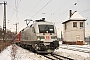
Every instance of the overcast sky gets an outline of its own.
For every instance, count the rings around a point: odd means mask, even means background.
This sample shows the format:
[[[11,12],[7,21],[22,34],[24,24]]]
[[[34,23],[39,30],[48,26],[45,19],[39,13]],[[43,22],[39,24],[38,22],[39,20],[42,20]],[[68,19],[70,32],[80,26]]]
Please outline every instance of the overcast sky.
[[[31,19],[33,20],[38,19],[42,19],[40,18],[45,17],[47,22],[48,21],[55,23],[55,24],[58,29],[60,34],[60,31],[63,31],[63,27],[62,23],[69,15],[69,10],[71,9],[73,12],[76,11],[79,13],[80,13],[80,15],[87,19],[86,24],[86,31],[85,31],[87,36],[90,35],[90,0],[0,0],[0,4],[1,3],[4,1],[8,2],[7,3],[6,9],[7,8],[6,14],[7,18],[6,17],[7,23],[6,21],[7,25],[7,28],[10,29],[12,30],[10,31],[15,31],[15,25],[12,24],[19,23],[18,26],[18,31],[19,31],[27,26],[26,25],[26,24],[24,20],[27,19]],[[4,4],[0,5],[0,25],[2,28],[3,24],[2,26],[3,22],[3,5]]]

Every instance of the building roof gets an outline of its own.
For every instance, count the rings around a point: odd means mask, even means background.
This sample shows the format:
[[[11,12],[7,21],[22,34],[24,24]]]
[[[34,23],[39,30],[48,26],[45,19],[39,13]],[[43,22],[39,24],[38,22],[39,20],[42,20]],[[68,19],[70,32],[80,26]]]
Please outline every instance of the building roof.
[[[66,20],[61,24],[63,24],[70,21],[85,21],[87,20],[83,17],[77,12],[73,13],[71,17],[66,18]]]
[[[81,16],[78,12],[76,12],[71,16],[70,20],[87,20],[85,18]]]

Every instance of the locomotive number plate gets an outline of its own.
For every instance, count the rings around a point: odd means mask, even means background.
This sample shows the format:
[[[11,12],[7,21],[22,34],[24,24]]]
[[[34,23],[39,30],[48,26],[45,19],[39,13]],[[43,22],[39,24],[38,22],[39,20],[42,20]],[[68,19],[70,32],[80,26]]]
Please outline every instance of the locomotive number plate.
[[[50,36],[46,36],[46,39],[50,39]]]

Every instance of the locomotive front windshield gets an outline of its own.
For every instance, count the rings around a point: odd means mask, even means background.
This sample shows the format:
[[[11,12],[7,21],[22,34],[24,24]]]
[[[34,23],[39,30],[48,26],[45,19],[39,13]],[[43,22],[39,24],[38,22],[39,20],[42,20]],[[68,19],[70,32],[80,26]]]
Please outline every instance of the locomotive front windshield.
[[[54,33],[54,26],[52,25],[38,25],[39,29],[39,33]]]

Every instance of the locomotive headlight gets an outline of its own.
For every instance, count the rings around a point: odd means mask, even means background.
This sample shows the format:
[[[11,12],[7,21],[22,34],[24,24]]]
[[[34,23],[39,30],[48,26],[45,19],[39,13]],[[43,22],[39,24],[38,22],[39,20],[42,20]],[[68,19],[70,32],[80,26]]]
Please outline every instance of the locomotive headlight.
[[[37,36],[37,40],[41,40],[40,36]]]
[[[45,37],[43,36],[37,36],[37,40],[45,39]]]

